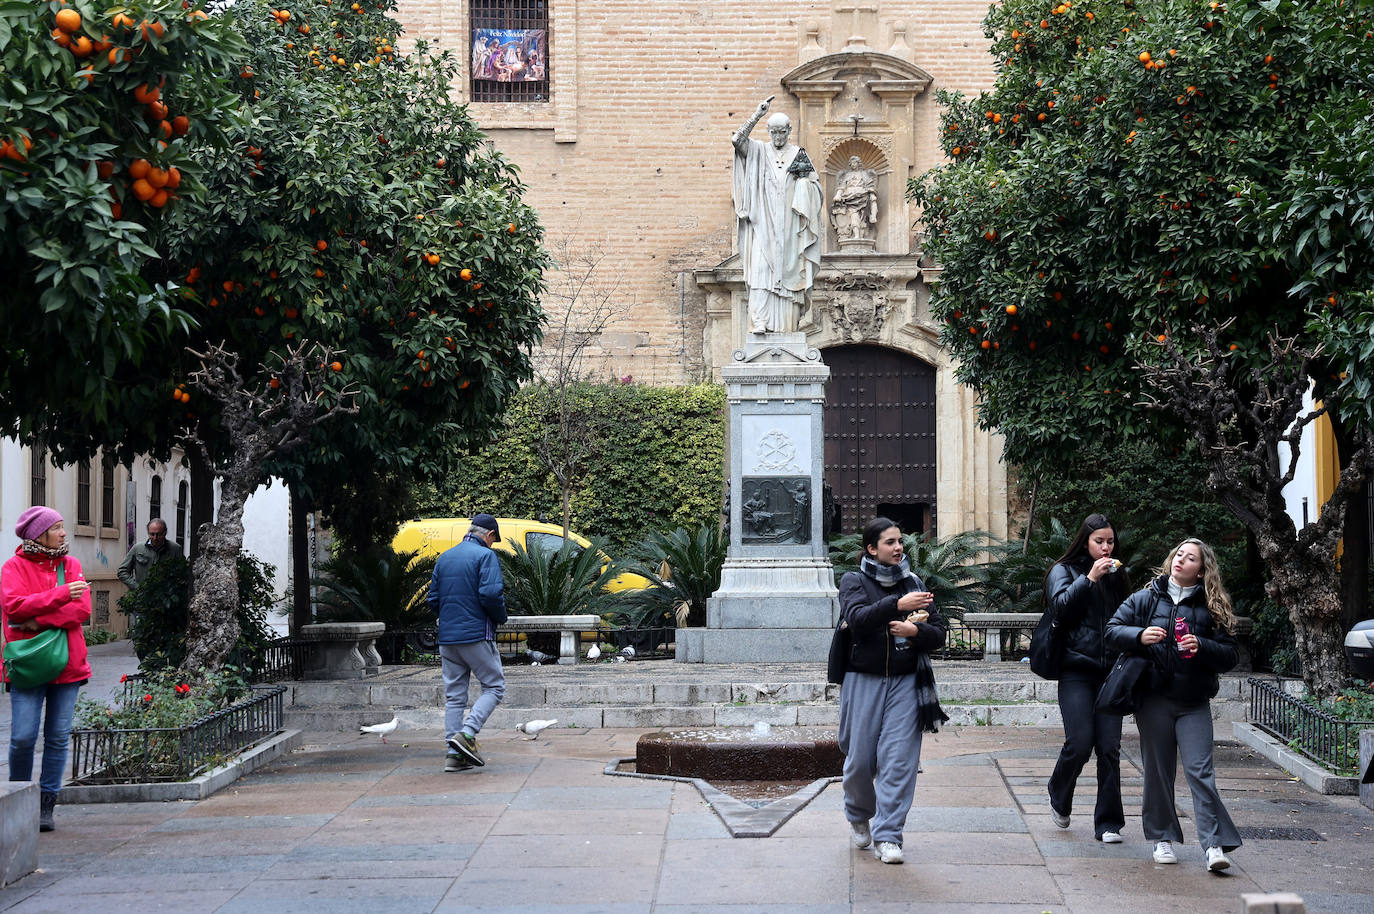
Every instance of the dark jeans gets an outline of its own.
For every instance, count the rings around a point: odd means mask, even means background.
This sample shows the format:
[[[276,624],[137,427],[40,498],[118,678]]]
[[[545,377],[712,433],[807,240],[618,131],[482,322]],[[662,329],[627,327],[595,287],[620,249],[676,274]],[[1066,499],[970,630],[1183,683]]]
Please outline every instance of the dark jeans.
[[[1097,714],[1094,707],[1097,694],[1105,677],[1076,672],[1066,672],[1059,681],[1058,698],[1066,738],[1049,782],[1049,796],[1053,809],[1063,815],[1070,815],[1077,780],[1089,757],[1097,753],[1097,798],[1094,816],[1094,830],[1097,838],[1107,831],[1121,832],[1124,826],[1120,779],[1120,751],[1122,720],[1121,716]]]

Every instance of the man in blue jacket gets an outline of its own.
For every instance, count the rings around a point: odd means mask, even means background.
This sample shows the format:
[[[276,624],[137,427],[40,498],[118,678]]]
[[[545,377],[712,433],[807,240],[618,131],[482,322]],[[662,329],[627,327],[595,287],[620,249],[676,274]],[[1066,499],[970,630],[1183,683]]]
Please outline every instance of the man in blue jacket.
[[[504,697],[505,683],[495,639],[496,627],[507,620],[503,580],[498,560],[490,546],[500,539],[497,521],[491,514],[474,514],[469,530],[459,543],[442,554],[435,565],[427,601],[438,612],[438,638],[446,701],[445,726],[448,750],[445,772],[485,765],[476,738],[487,718]],[[464,720],[470,678],[474,674],[483,690]]]

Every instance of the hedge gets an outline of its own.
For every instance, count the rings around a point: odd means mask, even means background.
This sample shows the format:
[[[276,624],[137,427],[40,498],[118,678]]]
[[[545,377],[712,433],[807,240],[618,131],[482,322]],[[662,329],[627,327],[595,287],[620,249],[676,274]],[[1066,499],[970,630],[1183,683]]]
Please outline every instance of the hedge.
[[[588,537],[604,537],[618,556],[626,553],[651,532],[719,522],[722,502],[726,411],[724,388],[710,384],[666,388],[613,383],[580,385],[577,400],[605,430],[588,456],[584,481],[571,498],[571,529]],[[543,518],[552,523],[561,523],[560,489],[552,473],[538,461],[535,448],[551,398],[547,388],[529,384],[513,400],[497,438],[483,450],[462,458],[456,471],[436,487],[422,489],[416,494],[426,516],[467,516],[481,510],[501,517]]]

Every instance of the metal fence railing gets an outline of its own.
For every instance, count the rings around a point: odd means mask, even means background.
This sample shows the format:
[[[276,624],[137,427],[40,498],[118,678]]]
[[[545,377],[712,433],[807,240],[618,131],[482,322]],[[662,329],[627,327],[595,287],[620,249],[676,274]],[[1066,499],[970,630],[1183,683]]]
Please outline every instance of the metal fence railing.
[[[81,785],[184,781],[195,776],[280,730],[282,725],[284,686],[254,686],[251,696],[179,728],[113,729],[74,729],[71,734],[72,782]]]
[[[1359,730],[1374,728],[1374,721],[1343,720],[1304,700],[1288,694],[1279,685],[1279,681],[1252,677],[1247,680],[1250,690],[1249,721],[1282,740],[1291,748],[1340,775],[1352,775],[1358,773],[1359,757]]]
[[[251,665],[253,682],[268,683],[301,680],[305,669],[309,668],[311,659],[319,648],[318,642],[286,637],[270,641]]]

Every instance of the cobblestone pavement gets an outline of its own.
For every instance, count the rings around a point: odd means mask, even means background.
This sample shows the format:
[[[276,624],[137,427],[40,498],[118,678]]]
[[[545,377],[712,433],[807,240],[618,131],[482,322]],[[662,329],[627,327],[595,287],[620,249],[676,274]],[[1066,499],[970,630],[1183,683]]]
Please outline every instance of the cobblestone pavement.
[[[509,729],[483,731],[484,768],[445,774],[440,732],[399,729],[386,742],[352,733],[308,732],[302,747],[203,802],[60,805],[56,831],[39,837],[39,871],[0,891],[0,912],[278,912],[528,912],[634,914],[728,912],[1041,914],[1236,913],[1242,892],[1291,891],[1303,896],[1310,912],[1374,912],[1374,814],[1352,798],[1319,796],[1249,751],[1228,743],[1218,748],[1219,786],[1246,838],[1227,875],[1208,874],[1196,844],[1183,845],[1178,866],[1155,866],[1139,829],[1139,746],[1129,722],[1122,769],[1128,816],[1125,844],[1104,846],[1092,838],[1092,765],[1081,780],[1071,828],[1062,831],[1051,823],[1044,790],[1061,738],[1057,728],[954,727],[927,738],[916,800],[905,831],[906,865],[886,866],[850,845],[838,784],[829,786],[768,839],[734,839],[692,783],[607,776],[607,764],[632,755],[641,730],[551,728],[532,741]],[[1193,839],[1187,788],[1178,789],[1185,834]],[[119,676],[107,670],[90,690],[114,689]]]

